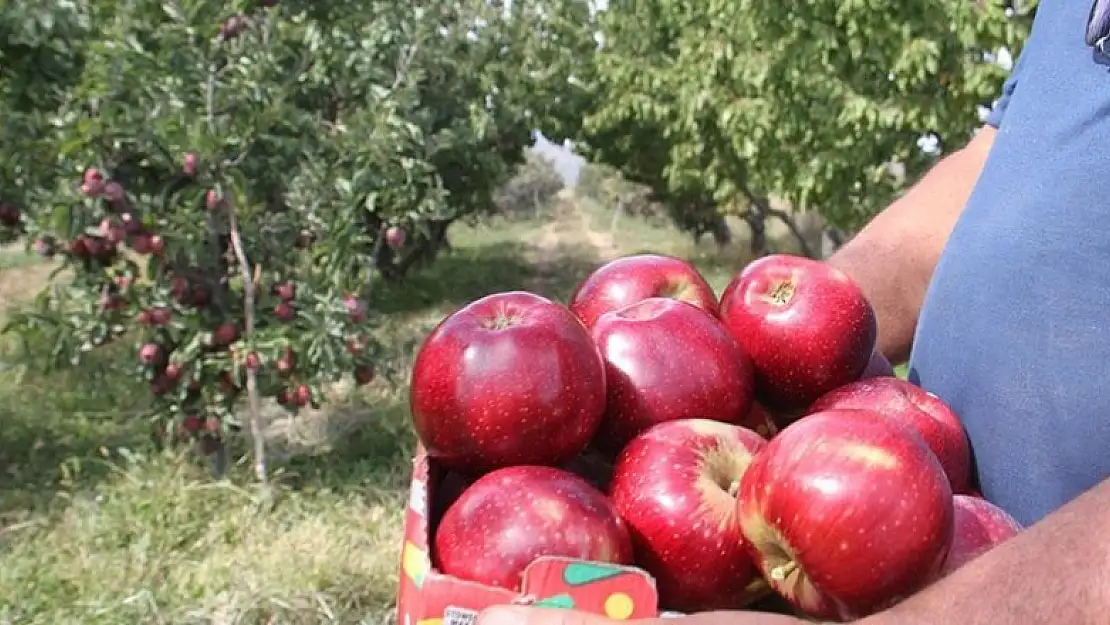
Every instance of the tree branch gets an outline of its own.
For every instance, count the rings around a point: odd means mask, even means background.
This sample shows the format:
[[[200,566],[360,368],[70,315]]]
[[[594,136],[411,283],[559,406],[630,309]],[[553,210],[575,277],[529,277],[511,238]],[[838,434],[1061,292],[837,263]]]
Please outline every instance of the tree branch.
[[[238,261],[244,289],[244,330],[248,345],[252,345],[255,326],[256,281],[244,249],[239,230],[235,207],[232,202],[226,200],[231,243],[233,250]],[[255,475],[259,481],[265,483],[268,479],[266,452],[262,424],[260,398],[259,399],[256,370],[246,366],[246,381],[249,406],[249,429],[253,442]]]

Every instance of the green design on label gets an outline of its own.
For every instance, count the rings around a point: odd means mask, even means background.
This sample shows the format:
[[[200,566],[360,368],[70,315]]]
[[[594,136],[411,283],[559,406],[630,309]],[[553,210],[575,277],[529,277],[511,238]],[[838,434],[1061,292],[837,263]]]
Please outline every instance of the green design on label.
[[[532,606],[540,607],[569,609],[573,609],[575,605],[573,598],[569,595],[564,593],[564,594],[555,595],[535,602]]]
[[[571,563],[564,569],[564,580],[568,585],[575,586],[586,585],[598,581],[622,575],[623,571],[619,569],[603,565],[582,563]]]

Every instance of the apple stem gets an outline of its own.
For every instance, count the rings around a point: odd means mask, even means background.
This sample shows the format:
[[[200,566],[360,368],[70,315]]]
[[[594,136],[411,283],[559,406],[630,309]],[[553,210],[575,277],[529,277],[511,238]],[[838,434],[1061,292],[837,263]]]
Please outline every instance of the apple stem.
[[[769,576],[773,581],[780,582],[785,581],[787,577],[791,575],[797,568],[797,561],[791,560],[779,565],[771,568],[769,572]]]
[[[771,291],[770,297],[777,305],[783,305],[787,303],[792,299],[796,287],[792,281],[787,280],[776,284]]]
[[[734,498],[737,496],[740,484],[739,480],[733,480],[729,485],[727,493]]]

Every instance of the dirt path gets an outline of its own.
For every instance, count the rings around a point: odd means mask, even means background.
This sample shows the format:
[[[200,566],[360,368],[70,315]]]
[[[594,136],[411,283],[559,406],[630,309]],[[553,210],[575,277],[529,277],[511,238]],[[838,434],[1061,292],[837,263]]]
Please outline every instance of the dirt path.
[[[558,196],[558,203],[549,222],[530,239],[532,246],[528,259],[537,269],[537,276],[532,288],[542,292],[564,278],[565,262],[569,257],[599,263],[616,256],[616,248],[611,235],[593,230],[590,217],[571,193],[565,192]]]

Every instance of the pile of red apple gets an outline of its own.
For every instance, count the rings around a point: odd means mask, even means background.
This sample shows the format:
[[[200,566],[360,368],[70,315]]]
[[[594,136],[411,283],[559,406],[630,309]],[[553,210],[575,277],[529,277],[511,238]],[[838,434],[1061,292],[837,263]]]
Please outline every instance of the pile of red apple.
[[[897,377],[876,350],[876,315],[859,287],[845,274],[820,261],[785,255],[767,256],[746,266],[717,297],[696,269],[681,259],[637,254],[600,267],[575,289],[567,306],[527,292],[500,293],[477,300],[446,318],[430,333],[417,356],[411,382],[411,408],[416,430],[431,459],[448,471],[434,501],[434,559],[441,572],[485,584],[517,589],[524,568],[540,555],[556,555],[640,566],[655,578],[663,610],[757,609],[763,598],[777,594],[797,612],[818,619],[849,621],[893,605],[1019,531],[1016,521],[972,491],[969,444],[956,414],[937,397]]]

